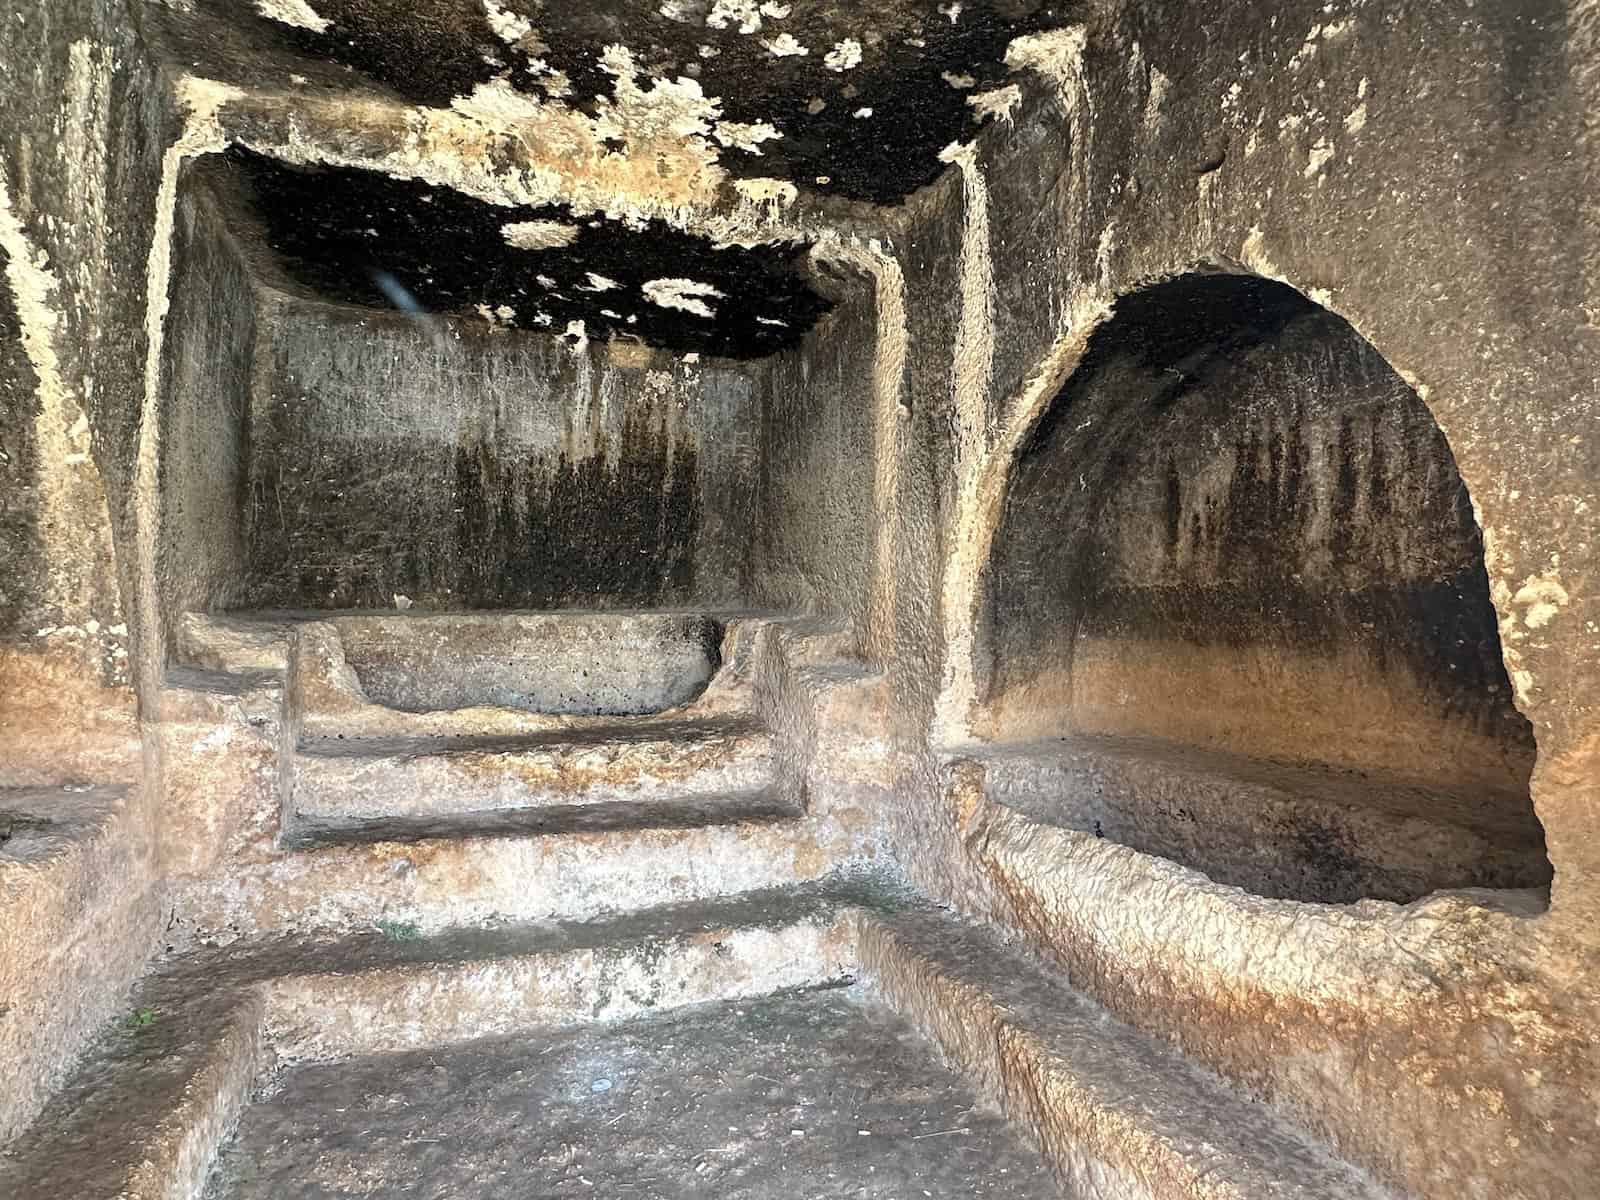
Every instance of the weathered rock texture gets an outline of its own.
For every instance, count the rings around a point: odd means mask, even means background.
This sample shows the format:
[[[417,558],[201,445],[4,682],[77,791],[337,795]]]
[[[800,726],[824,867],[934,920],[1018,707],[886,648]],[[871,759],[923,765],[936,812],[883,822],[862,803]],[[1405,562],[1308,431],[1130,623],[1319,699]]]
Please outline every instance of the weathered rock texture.
[[[1371,898],[1408,902],[1450,888],[1528,889],[1542,905],[1551,870],[1537,828],[1529,832],[1525,808],[1484,804],[1485,794],[1471,785],[1446,791],[1397,776],[1355,772],[1317,764],[1291,765],[1145,738],[1076,736],[993,746],[973,753],[958,769],[972,772],[985,795],[1044,824],[1081,831],[1196,868],[1217,882],[1235,885],[1259,895],[1336,904]]]
[[[0,1095],[0,1138],[26,1125],[154,949],[156,932],[155,835],[135,716],[133,658],[141,646],[136,485],[145,378],[147,262],[161,236],[152,217],[169,99],[123,3],[77,0],[64,4],[30,4],[7,12],[0,43],[0,310],[0,669],[0,808],[14,814],[0,843],[5,933],[0,958],[0,1041],[10,1069]]]
[[[1410,1195],[1425,1200],[1577,1200],[1600,1172],[1600,598],[1599,12],[1590,0],[1464,5],[1405,0],[970,2],[390,0],[15,0],[0,29],[0,786],[27,790],[0,853],[6,922],[56,931],[0,942],[1,1137],[35,1122],[0,1163],[0,1191],[31,1197],[192,1196],[273,1054],[386,1051],[637,1012],[667,995],[709,1000],[862,974],[1037,1141],[1070,1190],[1107,1197]],[[814,899],[815,880],[862,869],[904,874],[922,900]],[[80,1068],[75,1058],[158,946],[169,957]],[[595,630],[685,630],[578,657]],[[771,921],[731,897],[777,886],[789,898]],[[563,641],[545,662],[521,640],[533,621]]]
[[[533,1188],[556,1195],[600,1190],[677,1197],[713,1192],[732,1198],[829,1194],[844,1180],[861,1181],[859,1195],[884,1198],[926,1192],[984,1200],[1041,1200],[1058,1194],[1048,1168],[993,1111],[979,1111],[969,1084],[936,1062],[903,1020],[863,1004],[857,992],[832,989],[695,1009],[606,1027],[561,1031],[535,1038],[477,1043],[442,1058],[438,1049],[304,1067],[287,1073],[248,1111],[208,1194],[230,1198],[309,1196],[362,1179],[404,1177],[414,1186],[460,1194],[488,1176],[501,1188]],[[528,1153],[527,1129],[548,1131],[544,1151]],[[303,1155],[313,1144],[320,1167],[307,1177]],[[359,1149],[344,1149],[354,1131]]]
[[[925,888],[1029,934],[1113,1011],[1288,1106],[1393,1185],[1421,1195],[1579,1195],[1592,1164],[1594,973],[1595,632],[1590,521],[1596,502],[1596,333],[1585,306],[1598,235],[1583,213],[1584,75],[1575,65],[1586,19],[1563,8],[1456,13],[1415,5],[1196,6],[1098,5],[1078,28],[1017,49],[1023,104],[951,157],[958,170],[910,204],[903,238],[912,410],[902,440],[892,577],[897,596],[898,855]],[[1470,498],[1512,697],[1538,745],[1530,792],[1555,871],[1549,915],[1520,900],[1511,916],[1455,899],[1373,910],[1370,954],[1324,960],[1313,947],[1337,941],[1345,911],[1260,900],[1079,832],[1050,827],[998,807],[965,782],[938,794],[942,766],[926,747],[984,736],[990,683],[1049,668],[1027,649],[1070,642],[1049,611],[1012,612],[1008,630],[990,624],[997,543],[1010,536],[1012,566],[1041,567],[1066,531],[1041,520],[1034,542],[1005,530],[1014,466],[1100,331],[1114,328],[1113,301],[1201,268],[1279,279],[1350,324],[1421,400],[1443,434]],[[1189,639],[1085,662],[1092,717],[1223,744],[1257,712],[1273,712],[1277,753],[1337,761],[1394,734],[1393,716],[1368,726],[1363,701],[1392,695],[1325,654],[1297,666],[1330,672],[1349,712],[1344,726],[1299,708],[1294,613],[1283,606],[1284,674],[1243,712],[1232,706],[1253,659]],[[1489,768],[1509,780],[1528,760],[1482,739],[1473,710],[1422,698],[1402,704],[1412,768],[1426,777]],[[1088,506],[1150,497],[1140,528],[1157,548],[1167,530],[1166,476],[1135,470],[1161,423],[1147,417],[1104,484],[1059,470]],[[1071,694],[1014,711],[1035,730],[1072,728]],[[1177,448],[1197,466],[1228,441],[1208,425]],[[1403,681],[1419,645],[1389,645],[1386,672]],[[1368,351],[1327,369],[1375,380]],[[1427,929],[1426,971],[1404,946]],[[1180,500],[1218,484],[1180,478]],[[1197,688],[1179,703],[1185,677],[1230,684]],[[1112,607],[1099,629],[1142,616]],[[1284,925],[1271,934],[1246,917],[1257,911]],[[1182,621],[1206,621],[1204,609],[1174,605]],[[1058,436],[1090,434],[1068,416]]]
[[[173,215],[171,304],[164,347],[159,494],[160,533],[155,568],[165,638],[172,636],[172,623],[183,613],[235,606],[247,594],[249,558],[245,517],[248,491],[248,449],[259,436],[252,429],[253,394],[264,333],[265,297],[250,271],[246,251],[232,238],[215,198],[202,187],[183,188]]]
[[[102,469],[115,456],[93,418],[105,412],[105,396],[95,405],[96,387],[114,390],[126,376],[113,342],[128,329],[118,305],[105,230],[114,217],[103,173],[115,154],[113,114],[130,79],[114,72],[115,38],[105,44],[88,35],[71,41],[47,28],[21,29],[0,80],[15,123],[12,137],[0,148],[0,512],[0,697],[0,783],[128,779],[133,775],[127,629],[113,552],[110,512],[127,493],[108,492]],[[61,97],[61,112],[37,108],[36,93],[47,71]],[[122,468],[131,465],[131,448],[124,442]],[[40,79],[23,77],[30,62]]]

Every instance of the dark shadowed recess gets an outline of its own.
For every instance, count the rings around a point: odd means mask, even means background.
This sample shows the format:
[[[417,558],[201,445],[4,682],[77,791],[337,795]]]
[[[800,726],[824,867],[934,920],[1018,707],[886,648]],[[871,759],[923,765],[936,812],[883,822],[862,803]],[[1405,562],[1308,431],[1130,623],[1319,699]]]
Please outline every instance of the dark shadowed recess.
[[[1271,755],[1308,767],[1354,761],[1323,713],[1349,713],[1343,732],[1386,773],[1428,782],[1390,807],[1418,819],[1478,828],[1512,866],[1476,860],[1464,845],[1436,851],[1431,878],[1401,891],[1407,900],[1438,886],[1542,887],[1551,873],[1526,785],[1535,752],[1531,728],[1512,703],[1477,523],[1448,443],[1421,399],[1350,325],[1281,283],[1233,274],[1186,274],[1120,300],[1018,456],[985,581],[986,692],[1000,719],[1039,737],[1040,716],[1067,738],[1080,729],[1139,739],[1175,739],[1249,758],[1261,737],[1276,738]],[[1244,843],[1228,843],[1226,831],[1182,829],[1156,850],[1235,882],[1224,862],[1241,844],[1296,859],[1306,878],[1283,894],[1309,899],[1354,898],[1340,881],[1340,858],[1308,807],[1302,827],[1274,826],[1248,806],[1226,818]],[[1156,797],[1132,795],[1131,845],[1188,815]],[[1366,807],[1393,790],[1348,771],[1340,806]],[[1056,696],[1061,712],[1018,716],[1017,697]],[[1382,847],[1341,843],[1338,853],[1380,861]],[[1328,698],[1297,711],[1297,696],[1321,691]]]
[[[46,569],[37,537],[38,495],[34,484],[37,465],[35,423],[39,409],[37,378],[23,348],[20,321],[6,277],[7,255],[0,249],[0,637],[18,632],[43,597]]]
[[[562,206],[504,208],[450,190],[360,169],[293,166],[236,146],[223,156],[246,189],[287,274],[324,298],[384,308],[397,306],[391,279],[426,312],[479,318],[478,305],[498,314],[493,320],[516,328],[563,333],[571,322],[582,321],[589,338],[626,337],[671,350],[742,359],[767,356],[795,344],[831,306],[795,272],[793,245],[717,248],[708,240],[652,223],[639,232],[600,217],[578,221]],[[646,282],[686,278],[721,295],[701,294],[713,317],[653,303],[642,291]],[[577,230],[571,245],[529,251],[508,244],[505,227],[527,222],[553,222]]]
[[[1062,631],[1034,615],[1042,601],[1086,627],[1134,637],[1146,632],[1208,644],[1332,645],[1362,629],[1383,631],[1367,643],[1434,684],[1444,708],[1526,740],[1528,726],[1511,704],[1478,526],[1448,444],[1420,399],[1348,324],[1285,285],[1251,276],[1191,274],[1123,298],[1023,448],[997,540],[990,590],[1000,639],[999,672],[1026,671],[1036,655],[1059,646]],[[1225,461],[1236,466],[1203,513],[1185,501],[1201,475]],[[1130,523],[1126,505],[1137,479],[1161,502]],[[1127,532],[1141,520],[1147,526],[1136,541]]]
[[[760,28],[744,34],[738,19],[718,28],[707,24],[714,0],[502,0],[498,8],[533,27],[516,45],[509,44],[490,26],[482,0],[317,0],[313,9],[332,24],[321,33],[270,22],[276,39],[293,42],[302,53],[351,67],[416,102],[439,107],[501,75],[525,92],[543,97],[559,71],[573,93],[562,100],[592,113],[596,96],[611,97],[615,80],[598,66],[607,45],[626,46],[648,78],[695,78],[709,97],[720,98],[724,120],[772,123],[783,137],[760,144],[760,155],[731,148],[722,158],[736,176],[779,176],[816,190],[879,203],[896,203],[940,174],[939,151],[976,128],[968,97],[1006,81],[1005,50],[1015,37],[1060,26],[1074,5],[1033,0],[892,0],[789,0],[787,17],[760,16]],[[829,66],[828,55],[849,40],[861,45],[860,64],[841,70]],[[775,55],[768,44],[786,34],[807,52]]]

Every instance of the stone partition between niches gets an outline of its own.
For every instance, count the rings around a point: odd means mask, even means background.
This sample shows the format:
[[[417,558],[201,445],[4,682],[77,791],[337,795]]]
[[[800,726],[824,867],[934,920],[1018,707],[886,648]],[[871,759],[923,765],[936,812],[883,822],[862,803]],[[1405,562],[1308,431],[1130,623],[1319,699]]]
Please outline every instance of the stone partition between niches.
[[[38,418],[40,409],[38,377],[24,350],[23,332],[12,288],[6,285],[9,261],[5,248],[0,247],[0,637],[9,637],[25,628],[34,609],[44,601],[47,584],[47,550],[40,529]]]
[[[882,316],[870,307],[877,285],[859,277],[853,287],[838,286],[840,307],[797,348],[773,360],[767,375],[761,496],[763,515],[756,540],[754,583],[761,602],[784,608],[849,614],[858,620],[865,611],[873,566],[872,514],[874,462],[881,450],[874,442],[873,397],[865,382],[872,378]]]
[[[244,255],[226,229],[213,197],[205,188],[183,187],[174,217],[172,291],[163,373],[166,383],[161,403],[160,529],[155,562],[164,631],[168,641],[182,613],[226,607],[241,590],[246,574],[243,506],[249,411],[257,363],[259,297]]]

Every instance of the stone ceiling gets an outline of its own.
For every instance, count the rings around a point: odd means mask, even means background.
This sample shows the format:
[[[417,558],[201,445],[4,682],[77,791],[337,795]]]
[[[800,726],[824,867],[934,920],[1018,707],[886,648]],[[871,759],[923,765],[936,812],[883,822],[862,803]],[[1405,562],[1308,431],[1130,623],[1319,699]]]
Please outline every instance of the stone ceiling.
[[[367,170],[292,166],[236,146],[225,157],[247,183],[269,243],[291,278],[315,294],[333,300],[420,313],[475,314],[496,329],[544,331],[572,339],[624,337],[680,352],[735,358],[761,357],[789,346],[829,307],[791,266],[792,246],[716,247],[707,239],[653,222],[634,227],[598,217],[576,220],[560,206],[504,208],[443,188]]]
[[[587,0],[164,0],[171,7],[248,39],[263,61],[301,63],[321,81],[334,69],[355,89],[397,96],[420,110],[513,129],[547,175],[603,175],[615,191],[636,177],[642,192],[682,177],[685,197],[735,183],[747,196],[808,195],[895,206],[945,170],[940,152],[1020,100],[1004,58],[1013,40],[1065,24],[1067,4],[1031,0]],[[674,350],[744,358],[763,356],[795,343],[829,307],[794,264],[807,248],[800,233],[736,246],[616,205],[497,204],[388,172],[317,163],[289,165],[236,148],[229,155],[289,276],[329,299],[379,306],[394,304],[560,334],[578,321],[588,336],[625,336]]]
[[[719,0],[259,0],[257,11],[277,14],[281,33],[307,54],[344,64],[422,105],[444,106],[500,84],[542,101],[558,101],[591,114],[616,105],[622,80],[659,95],[662,119],[711,124],[723,166],[741,177],[781,177],[810,188],[878,203],[894,203],[938,176],[940,150],[977,124],[971,97],[1008,82],[1004,54],[1012,39],[1059,24],[1061,7],[1036,0]],[[619,120],[615,149],[625,151],[629,133]]]

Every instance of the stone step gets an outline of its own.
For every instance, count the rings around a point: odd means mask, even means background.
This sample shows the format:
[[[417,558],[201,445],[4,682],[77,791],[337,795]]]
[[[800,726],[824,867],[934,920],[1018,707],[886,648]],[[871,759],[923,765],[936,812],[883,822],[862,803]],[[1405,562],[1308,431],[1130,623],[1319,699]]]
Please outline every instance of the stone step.
[[[337,935],[381,921],[412,923],[429,932],[456,925],[590,918],[600,914],[710,898],[780,884],[804,884],[840,868],[869,862],[878,852],[873,830],[821,811],[798,816],[766,795],[720,798],[709,804],[603,805],[591,810],[533,810],[414,818],[301,822],[289,835],[234,861],[224,873],[186,879],[172,898],[183,927],[202,937],[259,938],[303,930]]]
[[[991,933],[927,908],[907,907],[892,913],[861,913],[856,952],[861,971],[891,1007],[905,1015],[1018,1124],[1028,1129],[1062,1176],[1070,1195],[1134,1197],[1165,1200],[1393,1200],[1392,1194],[1267,1106],[1239,1094],[1230,1084],[1189,1062],[1173,1047],[1120,1023],[1071,986],[1070,982]]]
[[[106,1030],[73,1079],[0,1160],[0,1194],[13,1200],[159,1200],[198,1196],[222,1140],[259,1085],[281,1064],[422,1049],[598,1021],[612,1021],[708,1001],[736,999],[840,982],[853,970],[853,913],[859,905],[877,903],[871,884],[842,876],[811,887],[776,889],[594,921],[481,925],[426,934],[391,920],[335,940],[284,938],[173,955],[139,988],[124,1018]]]
[[[300,815],[287,825],[278,842],[284,849],[299,851],[361,846],[561,837],[571,835],[704,829],[745,824],[779,823],[802,816],[802,810],[767,791],[638,801],[609,798],[599,803],[558,804],[477,811],[370,816]]]
[[[301,741],[284,776],[286,831],[323,822],[402,818],[424,821],[474,813],[590,812],[610,805],[642,810],[652,805],[697,803],[714,808],[721,798],[758,796],[775,782],[776,760],[772,736],[752,719],[726,718],[676,723],[615,724],[568,733],[513,737],[464,736]]]
[[[287,668],[288,650],[294,627],[305,615],[289,614],[243,613],[239,614],[187,612],[179,616],[171,649],[173,662],[179,666],[212,672],[246,675],[271,672],[281,675]]]

